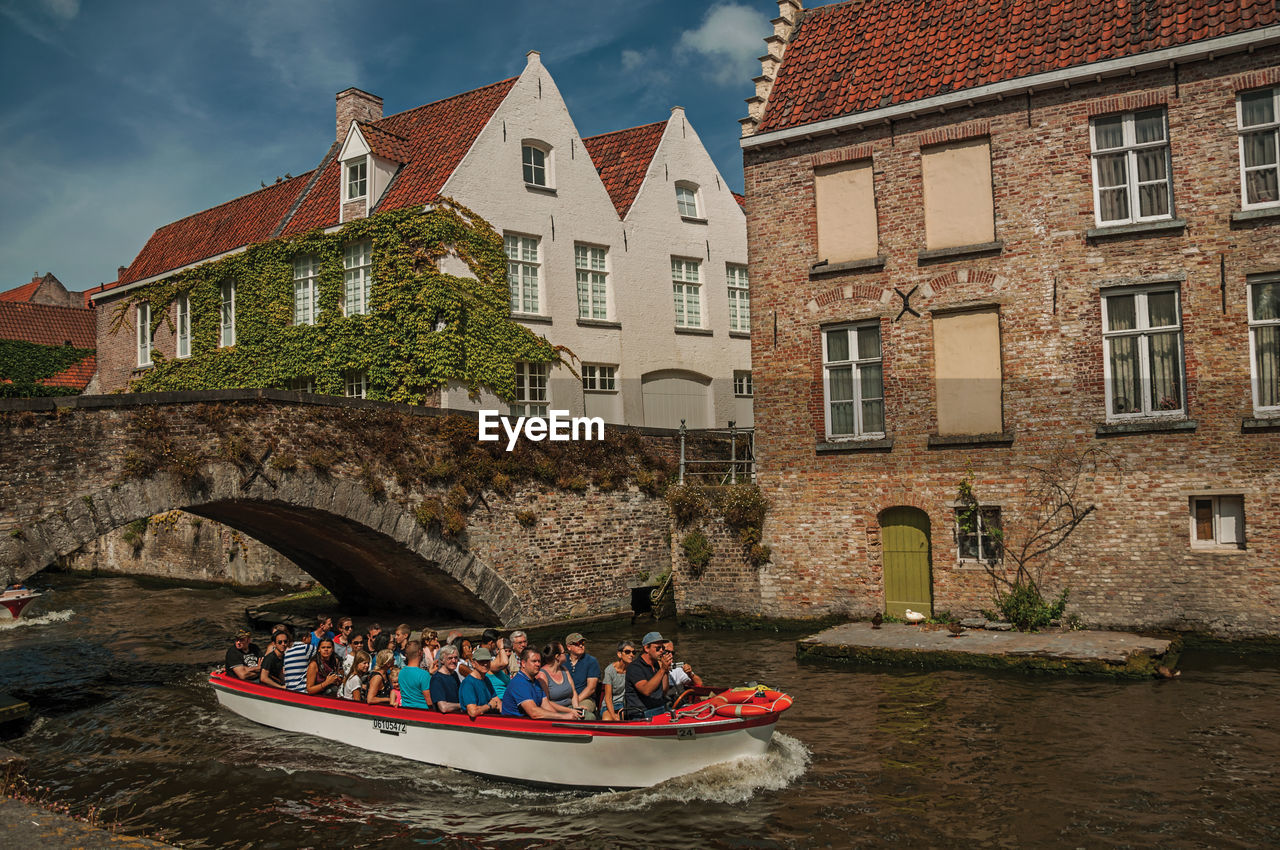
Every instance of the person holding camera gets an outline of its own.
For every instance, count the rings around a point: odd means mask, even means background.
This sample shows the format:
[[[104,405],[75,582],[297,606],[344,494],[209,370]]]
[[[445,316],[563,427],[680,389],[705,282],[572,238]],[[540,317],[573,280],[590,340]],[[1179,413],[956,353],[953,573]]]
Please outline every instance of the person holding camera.
[[[642,641],[643,653],[627,667],[624,702],[626,720],[647,720],[666,711],[665,693],[668,674],[671,668],[671,656],[665,653],[665,640],[657,631],[646,634]]]
[[[667,697],[672,704],[679,699],[680,695],[691,687],[703,687],[703,681],[688,663],[678,663],[674,661],[674,644],[672,640],[665,641],[664,654],[672,666],[668,675],[668,682]]]

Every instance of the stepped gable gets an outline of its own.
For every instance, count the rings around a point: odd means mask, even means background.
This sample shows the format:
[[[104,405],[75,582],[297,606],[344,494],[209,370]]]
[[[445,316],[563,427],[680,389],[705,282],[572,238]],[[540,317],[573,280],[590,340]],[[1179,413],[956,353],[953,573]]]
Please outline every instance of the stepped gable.
[[[381,211],[426,204],[434,201],[477,137],[518,78],[512,78],[387,117],[370,124],[361,124],[361,131],[370,130],[365,136],[375,153],[403,164],[375,209]],[[287,236],[338,224],[341,165],[335,158],[325,165],[323,172],[281,234]]]
[[[154,232],[142,250],[120,277],[115,285],[124,285],[210,258],[219,254],[266,240],[270,237],[308,184],[313,171],[256,191],[161,227]]]
[[[650,124],[589,137],[582,140],[620,217],[624,219],[636,198],[667,125],[665,121]]]
[[[1280,3],[1257,0],[1151,0],[1099,3],[1094,0],[942,0],[925,4],[915,0],[858,0],[807,10],[790,40],[756,134],[796,127],[842,116],[1019,78],[1158,50],[1280,24]]]

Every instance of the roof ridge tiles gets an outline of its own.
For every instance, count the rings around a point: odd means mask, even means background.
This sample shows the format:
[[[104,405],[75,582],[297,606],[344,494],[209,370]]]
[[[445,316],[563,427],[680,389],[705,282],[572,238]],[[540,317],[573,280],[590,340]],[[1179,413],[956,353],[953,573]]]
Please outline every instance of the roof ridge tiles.
[[[316,169],[298,175],[283,179],[279,182],[268,185],[220,203],[171,221],[157,228],[156,231],[169,227],[224,207],[244,200],[254,195],[272,190],[310,177]]]
[[[382,117],[371,124],[379,129],[387,129],[380,126],[383,122],[397,118],[401,118],[413,112],[446,103],[451,100],[475,94],[501,85],[513,83],[520,77],[511,77],[462,92],[405,110]]]
[[[647,129],[661,125],[666,125],[670,119],[663,119],[663,120],[602,133],[587,137],[581,138],[584,143],[588,140],[598,140],[613,135]]]

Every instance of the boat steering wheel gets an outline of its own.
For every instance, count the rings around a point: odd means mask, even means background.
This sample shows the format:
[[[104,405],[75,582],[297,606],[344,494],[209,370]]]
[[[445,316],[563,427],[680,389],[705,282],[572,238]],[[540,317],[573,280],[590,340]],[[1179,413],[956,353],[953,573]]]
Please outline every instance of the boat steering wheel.
[[[682,702],[688,697],[694,694],[694,690],[690,689],[685,691],[676,699],[672,705],[671,710],[674,711],[679,708]]]

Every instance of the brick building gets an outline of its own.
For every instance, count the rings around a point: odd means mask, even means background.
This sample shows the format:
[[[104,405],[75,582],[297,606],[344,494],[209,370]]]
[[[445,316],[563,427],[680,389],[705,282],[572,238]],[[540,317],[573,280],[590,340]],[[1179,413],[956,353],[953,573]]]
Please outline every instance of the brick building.
[[[69,394],[95,391],[96,361],[96,319],[90,303],[82,293],[68,291],[51,272],[41,277],[37,272],[30,282],[0,293],[0,382],[8,384],[20,394],[47,394],[44,388]]]
[[[743,130],[752,302],[759,481],[774,505],[765,530],[774,560],[759,577],[760,611],[796,618],[913,609],[967,613],[992,606],[993,573],[1005,576],[1036,528],[1036,468],[1077,489],[1076,504],[1097,506],[1065,545],[1037,561],[1048,593],[1070,589],[1069,610],[1093,625],[1191,628],[1236,635],[1280,633],[1280,199],[1277,195],[1277,120],[1280,116],[1280,10],[1272,3],[1155,0],[1141,5],[1034,0],[1019,4],[869,0],[804,10],[798,0],[781,0]],[[986,508],[980,529],[957,527],[959,484],[967,479]],[[1093,461],[1078,478],[1062,471],[1075,460]]]

